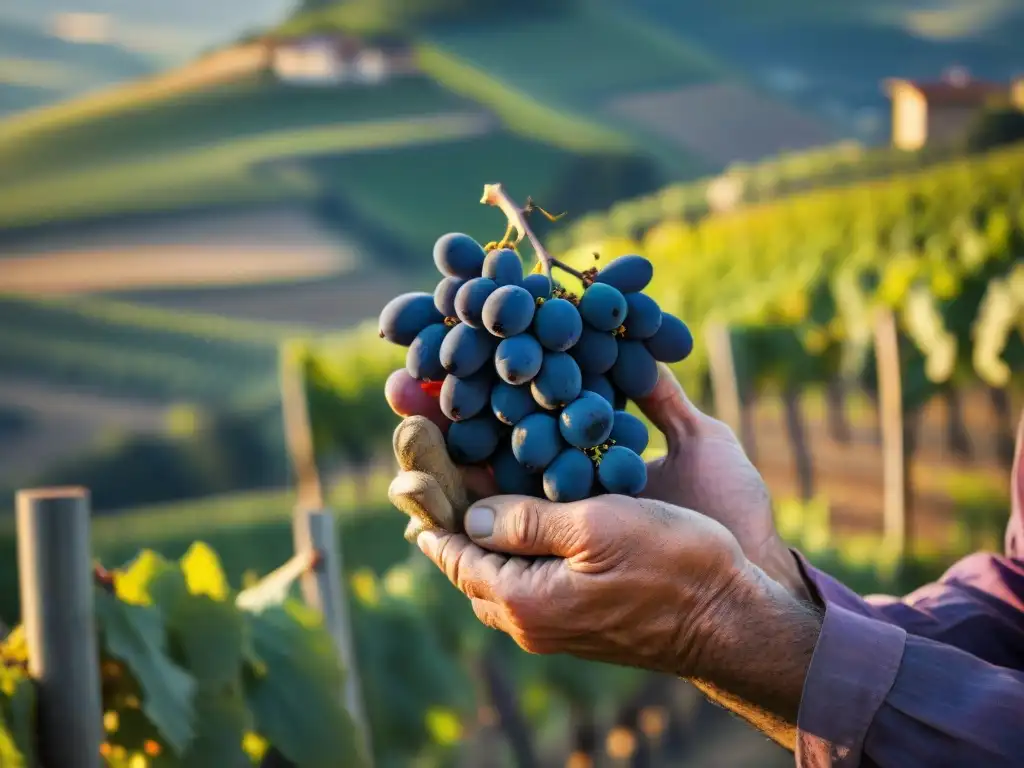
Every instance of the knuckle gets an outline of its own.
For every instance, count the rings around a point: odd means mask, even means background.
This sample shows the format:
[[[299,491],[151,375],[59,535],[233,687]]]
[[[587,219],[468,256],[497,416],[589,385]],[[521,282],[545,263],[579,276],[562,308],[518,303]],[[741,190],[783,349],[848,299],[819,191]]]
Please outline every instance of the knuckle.
[[[515,547],[528,547],[532,545],[538,540],[540,532],[540,517],[537,504],[532,501],[524,501],[517,505],[511,514],[507,534],[511,545]]]

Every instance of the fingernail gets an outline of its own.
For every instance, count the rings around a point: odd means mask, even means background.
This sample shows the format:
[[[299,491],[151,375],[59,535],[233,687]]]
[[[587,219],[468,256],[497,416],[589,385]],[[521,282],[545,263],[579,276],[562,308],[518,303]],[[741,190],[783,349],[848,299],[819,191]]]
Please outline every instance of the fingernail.
[[[472,539],[477,540],[490,538],[493,532],[495,514],[491,509],[481,506],[474,506],[468,512],[464,521],[466,532]]]

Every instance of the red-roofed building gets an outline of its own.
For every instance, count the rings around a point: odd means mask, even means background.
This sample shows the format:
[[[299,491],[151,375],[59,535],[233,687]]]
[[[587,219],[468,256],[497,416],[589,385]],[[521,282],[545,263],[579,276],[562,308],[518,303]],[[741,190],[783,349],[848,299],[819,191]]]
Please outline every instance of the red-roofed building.
[[[885,89],[892,102],[892,143],[896,148],[913,151],[933,143],[945,143],[962,138],[981,110],[992,105],[1012,103],[1019,108],[1024,108],[1024,80],[1019,79],[1010,84],[996,83],[972,79],[965,69],[955,68],[948,71],[941,80],[928,82],[893,79],[885,81]]]

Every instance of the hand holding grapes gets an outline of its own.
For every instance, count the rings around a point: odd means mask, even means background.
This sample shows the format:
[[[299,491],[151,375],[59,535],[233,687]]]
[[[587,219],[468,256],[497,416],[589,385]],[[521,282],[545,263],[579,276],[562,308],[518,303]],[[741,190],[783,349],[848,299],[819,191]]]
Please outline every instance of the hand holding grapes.
[[[795,594],[805,598],[805,587],[796,562],[775,530],[768,488],[727,425],[700,411],[689,399],[668,367],[660,366],[658,383],[650,395],[637,401],[639,408],[666,437],[667,455],[649,463],[643,497],[694,510],[721,523],[734,535],[747,557]],[[424,393],[419,386],[403,369],[392,376],[387,394],[390,405],[400,415],[418,414],[426,417],[443,430],[449,424],[437,405],[437,400]],[[453,512],[460,518],[471,501],[498,493],[492,474],[480,467],[451,467],[456,484],[465,487]],[[427,481],[420,475],[399,478],[393,489],[393,500],[416,521],[444,517],[412,498],[400,498],[405,491]],[[403,425],[397,434],[405,434],[405,461],[399,456],[403,471],[420,471],[422,455],[444,452],[439,432],[431,448],[428,435],[420,435],[423,442],[411,451],[407,441],[409,430]],[[422,527],[414,522],[408,534],[411,541]],[[460,530],[459,523],[453,520],[454,528],[442,525],[452,531]],[[418,498],[440,499],[438,493]]]

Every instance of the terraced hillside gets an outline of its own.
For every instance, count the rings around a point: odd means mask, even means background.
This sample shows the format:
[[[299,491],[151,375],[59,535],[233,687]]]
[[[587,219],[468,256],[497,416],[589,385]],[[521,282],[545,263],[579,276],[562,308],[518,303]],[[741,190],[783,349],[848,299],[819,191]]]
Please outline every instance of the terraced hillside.
[[[981,0],[967,3],[954,0],[867,0],[853,4],[837,0],[783,0],[766,4],[750,0],[725,0],[713,3],[684,3],[665,0],[614,0],[617,6],[630,9],[698,50],[729,64],[760,87],[805,109],[827,118],[847,135],[869,140],[885,140],[887,101],[879,85],[885,77],[933,78],[952,65],[966,66],[975,76],[1004,81],[1019,73],[1019,41],[1024,33],[1024,9],[1013,0]]]

